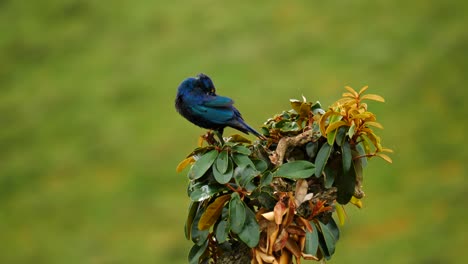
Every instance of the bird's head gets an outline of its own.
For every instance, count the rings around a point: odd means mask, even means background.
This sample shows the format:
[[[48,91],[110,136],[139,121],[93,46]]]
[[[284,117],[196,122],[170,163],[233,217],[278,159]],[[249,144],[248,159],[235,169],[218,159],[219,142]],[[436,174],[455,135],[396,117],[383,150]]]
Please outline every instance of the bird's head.
[[[201,73],[197,75],[198,84],[201,89],[206,93],[211,95],[215,95],[216,91],[215,87],[211,79],[206,75],[202,73]]]
[[[212,81],[207,75],[201,73],[194,77],[190,77],[186,79],[179,85],[178,92],[181,93],[195,93],[200,94],[215,95],[216,91],[216,90]]]

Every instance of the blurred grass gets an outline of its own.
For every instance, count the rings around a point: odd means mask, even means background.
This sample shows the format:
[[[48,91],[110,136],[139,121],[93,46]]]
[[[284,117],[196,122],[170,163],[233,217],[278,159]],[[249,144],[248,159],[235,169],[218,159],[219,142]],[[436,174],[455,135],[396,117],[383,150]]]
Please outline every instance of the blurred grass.
[[[371,108],[386,128],[382,132],[383,144],[395,150],[394,164],[390,166],[379,160],[372,161],[365,178],[365,210],[348,209],[349,219],[332,263],[458,263],[467,256],[466,198],[468,191],[466,161],[468,157],[464,142],[466,128],[468,52],[468,4],[461,1],[334,1],[318,2],[242,1],[235,3],[222,3],[218,1],[177,2],[149,1],[99,1],[49,0],[37,2],[2,0],[0,4],[0,87],[0,257],[0,263],[185,263],[190,244],[182,235],[187,203],[185,174],[175,174],[175,165],[196,146],[197,136],[205,132],[179,117],[173,107],[176,88],[183,78],[202,72],[212,76],[220,94],[233,97],[248,123],[257,127],[267,118],[288,107],[288,99],[302,96],[328,105],[339,98],[346,84],[357,88],[370,84],[370,92],[385,96],[387,104],[372,104]]]

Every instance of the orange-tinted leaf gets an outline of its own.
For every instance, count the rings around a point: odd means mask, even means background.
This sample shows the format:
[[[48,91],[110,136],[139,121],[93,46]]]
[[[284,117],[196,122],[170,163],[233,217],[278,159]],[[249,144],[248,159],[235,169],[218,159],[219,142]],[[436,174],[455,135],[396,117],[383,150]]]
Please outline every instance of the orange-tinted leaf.
[[[373,113],[369,112],[366,111],[366,112],[361,113],[353,116],[354,119],[359,119],[366,120],[368,119],[375,120],[375,115]]]
[[[377,153],[376,155],[380,157],[389,163],[392,163],[392,159],[387,155],[382,153]]]
[[[256,260],[257,260],[259,264],[266,262],[267,263],[274,263],[274,261],[276,261],[275,257],[271,255],[268,255],[260,251],[256,251]]]
[[[197,145],[198,147],[202,147],[203,145],[203,143],[205,140],[204,136],[200,136],[198,139]]]
[[[380,151],[385,152],[392,153],[395,152],[391,149],[387,148],[382,148],[382,150]]]
[[[354,98],[345,97],[343,98],[342,98],[336,101],[334,105],[344,105],[351,102],[353,103],[357,100]]]
[[[361,100],[372,100],[380,102],[385,102],[384,98],[378,95],[374,94],[366,94],[361,97]]]
[[[201,217],[199,221],[198,226],[199,230],[204,230],[210,228],[218,219],[221,214],[223,208],[225,203],[230,199],[230,195],[226,194],[219,197],[212,203],[208,206],[204,213]]]
[[[176,168],[176,172],[178,172],[178,173],[184,170],[189,164],[193,164],[195,162],[195,158],[194,160],[193,156],[191,156],[181,161]]]
[[[287,207],[286,206],[282,201],[278,201],[275,206],[274,209],[275,223],[278,225],[282,223],[283,216],[285,215],[287,211]]]
[[[277,238],[273,246],[273,251],[275,252],[280,250],[285,246],[286,242],[287,241],[289,236],[288,232],[284,229],[282,231]]]
[[[274,211],[272,211],[265,213],[261,214],[266,220],[270,221],[274,221]]]
[[[301,255],[301,251],[296,241],[289,237],[286,241],[285,247],[296,257],[296,259],[300,258],[302,254]]]
[[[299,207],[304,201],[305,197],[307,194],[308,186],[307,181],[303,179],[299,179],[296,183],[295,198],[295,203],[296,207]]]
[[[365,123],[367,126],[372,126],[378,128],[383,129],[383,127],[380,123],[371,121],[369,121]]]
[[[364,93],[368,88],[368,86],[365,86],[362,88],[361,89],[359,92],[360,95]]]
[[[331,123],[327,128],[325,132],[325,135],[332,131],[336,130],[337,129],[342,126],[346,125],[348,124],[344,121],[336,121],[338,122]]]
[[[313,260],[317,261],[319,260],[316,256],[309,254],[302,253],[302,257],[307,260]]]
[[[312,226],[309,221],[304,218],[300,216],[298,216],[297,219],[299,220],[298,223],[299,224],[305,227],[308,232],[312,232],[313,230]]]
[[[355,97],[357,98],[359,94],[352,88],[349,86],[345,86],[345,89],[352,93],[354,96]]]
[[[300,227],[296,225],[290,225],[286,227],[286,231],[290,234],[292,234],[300,236],[305,236],[306,233],[303,228]]]
[[[343,93],[342,96],[343,97],[355,98],[354,94],[350,93]]]
[[[292,259],[291,252],[288,250],[283,250],[281,253],[281,255],[278,262],[276,263],[281,264],[288,264],[292,263]]]
[[[273,250],[273,246],[278,236],[279,230],[279,225],[274,224],[273,222],[269,222],[268,226],[267,227],[267,240],[268,238],[267,244],[268,252],[266,252],[270,255],[272,255]]]

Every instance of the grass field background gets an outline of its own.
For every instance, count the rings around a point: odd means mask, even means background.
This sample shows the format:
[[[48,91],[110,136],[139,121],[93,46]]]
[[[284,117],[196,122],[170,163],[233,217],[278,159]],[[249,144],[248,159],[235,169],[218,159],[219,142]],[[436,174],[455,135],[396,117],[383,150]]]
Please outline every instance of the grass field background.
[[[327,106],[340,97],[346,84],[358,89],[370,85],[369,92],[385,96],[386,104],[371,103],[370,108],[385,127],[381,134],[384,146],[394,149],[392,166],[379,159],[372,160],[364,178],[365,206],[360,210],[349,206],[349,218],[331,263],[460,263],[468,257],[467,166],[468,156],[466,151],[468,58],[468,4],[462,1],[238,1],[234,3],[217,1],[76,1],[70,0],[18,1],[4,0],[0,5],[0,263],[185,263],[191,243],[184,239],[183,228],[188,202],[185,173],[177,174],[174,167],[196,146],[198,136],[205,132],[178,116],[173,107],[177,85],[185,78],[203,72],[213,78],[219,94],[233,97],[247,122],[256,128],[274,114],[289,108],[289,99],[303,96]]]

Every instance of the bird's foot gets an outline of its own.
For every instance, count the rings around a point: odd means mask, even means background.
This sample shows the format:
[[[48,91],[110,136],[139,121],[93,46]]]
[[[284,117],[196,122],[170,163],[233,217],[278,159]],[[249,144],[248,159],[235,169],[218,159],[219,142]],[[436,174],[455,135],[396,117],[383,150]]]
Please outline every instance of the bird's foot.
[[[204,141],[205,141],[209,144],[207,145],[224,145],[224,141],[223,140],[220,144],[215,138],[215,134],[218,135],[215,131],[210,131],[212,130],[208,131],[203,135],[200,136],[199,141],[199,147],[201,147],[202,146]]]

